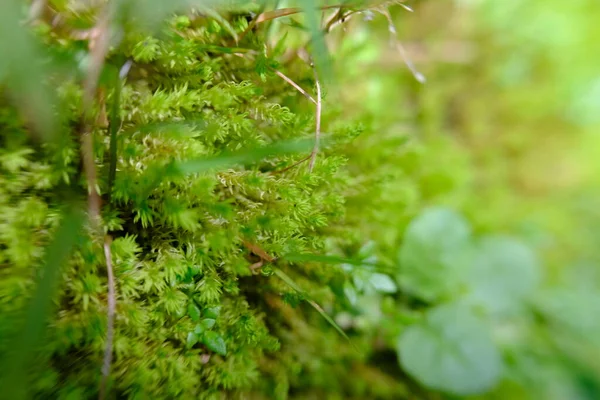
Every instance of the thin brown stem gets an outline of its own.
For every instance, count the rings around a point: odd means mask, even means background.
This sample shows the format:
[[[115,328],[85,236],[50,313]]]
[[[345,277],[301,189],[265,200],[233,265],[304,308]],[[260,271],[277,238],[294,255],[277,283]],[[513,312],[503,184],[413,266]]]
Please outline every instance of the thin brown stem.
[[[416,80],[421,83],[426,83],[426,78],[422,73],[418,71],[412,62],[398,38],[397,30],[390,13],[386,7],[384,10],[377,10],[383,15],[384,15],[388,22],[388,29],[390,33],[390,39],[393,45],[394,45],[401,56],[404,62],[407,67],[411,72]],[[413,9],[408,9],[411,11]]]
[[[96,26],[92,29],[89,46],[91,51],[90,64],[84,82],[84,107],[90,111],[101,71],[104,64],[106,55],[109,49],[110,34],[109,29],[110,12],[107,6],[100,16]]]
[[[114,332],[114,320],[116,308],[116,293],[112,262],[111,249],[111,245],[112,239],[110,235],[105,235],[104,244],[104,253],[106,260],[108,283],[108,299],[107,322],[107,327],[106,342],[102,368],[102,379],[99,391],[99,399],[104,399],[106,395],[106,390],[112,359],[112,355]]]
[[[317,155],[319,148],[321,132],[321,125],[322,103],[322,97],[321,88],[317,72],[315,67],[314,72],[317,91],[316,114],[315,143],[313,149],[311,153],[311,157],[309,165],[309,174],[313,170],[316,160]]]
[[[257,245],[246,240],[242,240],[242,244],[249,250],[253,253],[261,258],[261,260],[271,263],[276,261],[277,258],[269,255],[267,252]]]
[[[83,85],[83,122],[81,142],[81,148],[84,170],[88,185],[88,211],[91,225],[94,232],[99,235],[103,235],[103,248],[106,261],[108,284],[107,334],[102,369],[102,376],[99,391],[99,399],[104,399],[106,395],[107,385],[112,359],[114,328],[114,318],[116,306],[116,294],[110,245],[112,240],[110,236],[102,233],[101,214],[101,199],[98,189],[97,172],[94,158],[92,108],[97,92],[99,76],[104,65],[110,42],[110,34],[109,30],[110,12],[109,5],[103,11],[95,27],[91,30],[89,39],[90,63]]]
[[[86,123],[86,128],[82,134],[81,141],[81,153],[83,161],[83,167],[88,185],[88,211],[89,217],[92,227],[96,230],[98,229],[100,216],[101,200],[97,187],[97,175],[94,158],[93,142],[93,138]]]
[[[303,89],[296,83],[290,78],[278,70],[274,69],[272,69],[276,75],[277,75],[293,87],[299,92],[312,102],[312,103],[316,105],[317,101],[307,92]]]
[[[258,275],[260,272],[260,268],[262,268],[264,264],[264,260],[261,260],[249,266],[249,268],[252,274],[254,275]]]
[[[32,23],[36,21],[43,13],[47,5],[47,0],[33,0],[30,6],[28,16],[28,23]]]
[[[287,171],[310,159],[311,157],[311,155],[309,155],[305,157],[291,165],[280,170],[272,171],[271,173],[272,175],[277,174],[279,174]]]

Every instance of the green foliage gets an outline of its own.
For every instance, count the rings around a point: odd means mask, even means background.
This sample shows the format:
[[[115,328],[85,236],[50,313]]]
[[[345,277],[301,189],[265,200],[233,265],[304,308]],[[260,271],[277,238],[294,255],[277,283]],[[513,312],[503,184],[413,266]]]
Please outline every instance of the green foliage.
[[[406,370],[429,387],[460,395],[465,395],[487,391],[497,383],[502,367],[500,355],[492,341],[486,327],[468,309],[455,305],[450,305],[434,309],[428,313],[425,323],[409,327],[401,337],[398,347],[402,364],[406,366]]]
[[[326,389],[317,382],[303,382],[303,370],[310,367],[317,376],[342,357],[358,360],[341,330],[319,303],[333,304],[333,282],[344,276],[340,267],[322,273],[316,264],[283,262],[276,269],[293,287],[266,273],[255,276],[249,268],[258,256],[242,244],[249,240],[274,257],[289,253],[319,252],[324,248],[328,225],[344,225],[343,197],[349,180],[342,168],[346,157],[336,154],[353,124],[332,126],[312,175],[302,165],[280,173],[312,148],[313,112],[301,106],[285,106],[299,96],[269,71],[277,65],[272,58],[246,58],[215,54],[215,44],[227,55],[238,51],[226,43],[248,27],[229,14],[210,11],[206,20],[177,17],[174,24],[149,34],[133,25],[114,27],[124,35],[113,42],[99,86],[105,97],[94,104],[92,129],[99,190],[105,203],[102,212],[103,228],[114,237],[111,249],[117,286],[114,355],[109,387],[114,396],[132,398],[227,398],[246,395],[270,397],[282,378],[291,386],[315,393]],[[2,300],[2,338],[0,353],[5,356],[21,328],[21,311],[32,296],[42,296],[44,306],[57,305],[42,343],[23,339],[28,351],[35,352],[35,363],[24,357],[17,382],[3,374],[3,385],[40,397],[94,397],[97,391],[103,351],[106,345],[106,268],[102,247],[91,230],[78,244],[60,276],[59,290],[51,292],[32,285],[36,270],[46,279],[50,270],[40,262],[45,251],[51,255],[54,247],[44,247],[53,238],[66,246],[73,238],[72,232],[52,229],[65,196],[83,200],[88,193],[79,155],[80,120],[83,114],[82,89],[72,80],[60,80],[50,68],[43,72],[57,81],[61,125],[60,146],[48,142],[38,149],[12,105],[2,99],[2,226],[7,226],[0,250],[3,265]],[[61,31],[45,30],[36,39],[71,58],[69,66],[92,62],[89,53],[69,37],[70,24]],[[85,24],[94,11],[73,9],[63,3],[50,6],[72,24]],[[128,57],[133,63],[122,85],[112,77]],[[327,362],[314,367],[310,359],[328,348]],[[310,66],[293,74],[314,83]],[[238,47],[253,50],[257,39],[250,36]],[[296,296],[308,299],[292,308],[283,302]],[[44,313],[34,312],[33,320],[41,327],[45,323]],[[300,321],[308,333],[294,334]],[[165,8],[145,20],[167,14]],[[104,113],[110,118],[108,126],[102,121]]]
[[[429,297],[421,296],[430,302],[444,300],[453,302],[449,304],[442,304],[428,311],[424,322],[410,327],[400,336],[398,347],[399,357],[402,364],[410,374],[427,386],[456,394],[463,395],[486,392],[498,383],[502,370],[499,352],[491,338],[494,324],[514,318],[522,313],[536,288],[538,267],[536,258],[527,246],[511,238],[495,237],[471,238],[469,224],[454,212],[444,209],[427,209],[408,225],[399,257],[402,277],[418,289],[429,289]],[[423,270],[438,272],[438,278],[423,279]],[[440,281],[439,276],[444,276],[444,284],[432,285]]]
[[[428,301],[438,300],[457,290],[457,279],[461,274],[462,259],[469,243],[470,235],[470,229],[465,221],[459,216],[447,210],[439,209],[434,209],[425,212],[410,223],[405,233],[403,244],[399,252],[399,262],[402,267],[400,274],[400,281],[406,290]],[[438,278],[444,275],[444,279]]]
[[[595,270],[598,263],[597,166],[596,69],[586,60],[597,40],[597,11],[584,10],[588,1],[565,4],[552,0],[554,13],[542,1],[516,2],[414,2],[416,14],[407,14],[398,1],[122,1],[109,3],[108,48],[101,66],[96,59],[101,4],[57,0],[31,2],[31,20],[25,19],[25,5],[16,0],[0,4],[0,245],[0,381],[5,395],[14,398],[97,398],[107,337],[108,272],[100,233],[81,229],[81,210],[92,189],[101,196],[101,231],[113,237],[110,247],[117,287],[114,352],[107,392],[113,398],[200,399],[438,399],[443,397],[589,399],[600,397],[599,287]],[[313,173],[307,172],[306,157],[314,147],[315,105],[281,77],[282,73],[314,97],[317,76],[323,87],[323,138]],[[372,13],[388,11],[401,30],[397,33],[428,78],[427,86],[415,82],[396,46],[390,46],[386,18],[371,20]],[[81,135],[91,134],[97,181],[91,189],[81,154]],[[83,93],[91,67],[101,67],[96,93]],[[95,99],[88,108],[83,102],[87,94]]]

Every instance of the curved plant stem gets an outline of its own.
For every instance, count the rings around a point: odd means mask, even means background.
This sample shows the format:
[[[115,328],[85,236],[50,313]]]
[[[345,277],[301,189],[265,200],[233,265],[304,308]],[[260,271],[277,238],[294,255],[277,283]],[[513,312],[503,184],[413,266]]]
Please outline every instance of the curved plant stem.
[[[321,133],[321,125],[322,103],[322,98],[321,87],[316,69],[314,69],[315,79],[317,91],[316,108],[316,114],[315,143],[313,149],[311,153],[311,157],[309,165],[309,172],[312,172],[315,164],[317,155],[319,148],[320,139]]]
[[[397,31],[396,27],[389,11],[386,7],[384,10],[378,10],[387,20],[391,43],[393,44],[401,56],[405,64],[412,74],[416,80],[422,84],[426,82],[425,76],[420,72],[417,69],[408,55],[398,38]],[[412,9],[408,8],[408,10],[412,12]]]
[[[111,250],[110,248],[112,240],[111,235],[105,235],[104,242],[104,253],[106,260],[108,283],[108,300],[107,323],[106,345],[103,359],[102,372],[102,379],[99,391],[99,399],[105,399],[106,388],[111,366],[112,358],[113,341],[114,333],[114,319],[116,307],[116,296],[115,283],[112,264]]]
[[[84,167],[84,171],[88,185],[88,209],[90,224],[94,233],[103,236],[103,243],[108,279],[107,335],[102,368],[102,376],[99,391],[99,399],[104,399],[106,395],[106,388],[111,366],[114,329],[114,317],[116,305],[115,285],[113,273],[112,259],[110,246],[111,238],[107,233],[103,235],[100,215],[101,205],[101,198],[98,191],[97,172],[94,157],[92,119],[92,107],[98,86],[98,82],[110,44],[110,21],[111,11],[108,4],[101,14],[95,27],[93,28],[89,43],[90,57],[91,61],[84,81],[83,92],[84,121],[81,142],[81,151]],[[118,77],[117,84],[121,84]],[[113,121],[113,130],[116,128]]]
[[[307,92],[303,89],[296,83],[290,78],[278,70],[274,69],[272,69],[276,75],[280,77],[285,81],[292,86],[314,104],[316,105],[317,104],[317,100],[316,100]]]

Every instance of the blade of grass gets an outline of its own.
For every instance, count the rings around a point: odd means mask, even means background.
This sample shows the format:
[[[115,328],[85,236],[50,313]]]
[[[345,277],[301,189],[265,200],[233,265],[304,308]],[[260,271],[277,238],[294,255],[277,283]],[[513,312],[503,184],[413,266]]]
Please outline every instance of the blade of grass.
[[[10,347],[14,353],[6,362],[6,374],[3,387],[3,396],[8,399],[19,400],[28,398],[28,391],[27,370],[34,358],[34,352],[41,340],[47,320],[52,308],[52,298],[58,286],[61,269],[67,262],[73,248],[77,242],[81,234],[85,219],[85,215],[79,207],[73,206],[67,208],[62,220],[51,242],[46,249],[41,275],[26,315],[25,323],[20,335],[15,340],[15,344]]]
[[[58,123],[56,115],[52,107],[56,102],[54,93],[45,81],[48,74],[48,66],[43,66],[40,60],[47,59],[48,53],[21,23],[25,17],[22,13],[22,2],[14,0],[2,0],[0,6],[0,84],[6,84],[11,99],[17,106],[24,117],[34,139],[38,141],[53,141],[58,139]]]
[[[258,15],[254,22],[250,27],[250,29],[255,25],[283,17],[297,14],[306,11],[306,9],[298,7],[288,7],[290,8],[273,9],[275,10],[266,11]],[[321,7],[314,6],[319,10],[326,10],[347,7],[351,7],[352,3],[346,4],[342,3],[340,4],[320,6]]]
[[[321,86],[316,68],[314,70],[315,80],[317,92],[316,106],[315,117],[315,140],[313,149],[311,153],[311,157],[309,165],[309,173],[311,173],[314,167],[316,160],[317,155],[319,148],[321,133],[321,127],[322,105],[322,97]]]
[[[117,153],[117,134],[121,125],[120,110],[121,82],[118,75],[118,71],[115,71],[113,96],[111,108],[109,114],[110,147],[109,152],[109,165],[108,188],[107,192],[109,197],[109,204],[112,193],[112,189],[116,175]]]
[[[109,114],[109,126],[110,138],[109,159],[108,194],[109,204],[112,194],[112,189],[116,175],[117,153],[117,149],[118,145],[117,136],[122,124],[121,115],[120,117],[121,101],[122,82],[126,77],[133,62],[129,59],[121,68],[120,70],[113,70],[113,97],[111,107]]]
[[[179,162],[174,163],[172,171],[186,174],[202,172],[218,168],[222,168],[238,164],[254,162],[260,161],[266,157],[275,155],[301,152],[309,150],[312,146],[311,140],[305,139],[304,140],[283,142],[272,144],[272,145],[234,153],[223,154],[218,156]]]
[[[388,30],[390,34],[390,39],[391,43],[397,50],[401,56],[405,64],[414,77],[419,83],[424,84],[426,80],[425,76],[420,72],[416,68],[403,46],[398,38],[397,30],[389,9],[385,7],[385,9],[379,11],[386,19],[388,23]]]
[[[273,267],[273,270],[276,276],[283,280],[286,284],[296,291],[304,296],[309,304],[331,325],[333,326],[335,330],[352,344],[351,340],[338,324],[323,310],[321,306],[311,299],[308,296],[296,283],[295,281],[281,270],[279,268]]]
[[[328,264],[347,264],[359,267],[372,267],[375,271],[393,274],[398,272],[394,268],[381,264],[368,262],[368,261],[357,259],[353,259],[336,256],[301,253],[291,253],[281,257],[282,260],[293,262],[318,262]]]
[[[302,9],[305,13],[307,26],[310,32],[312,45],[312,55],[318,71],[319,75],[324,81],[328,81],[332,78],[331,61],[329,57],[324,35],[322,31],[319,15],[319,8],[316,0],[304,0]]]
[[[245,53],[255,52],[255,50],[250,49],[246,48],[236,47],[227,47],[209,44],[201,44],[197,46],[197,50],[215,52],[228,54]]]
[[[281,78],[287,83],[293,87],[300,93],[304,96],[314,104],[317,105],[317,101],[313,97],[290,78],[278,70],[271,68],[272,71]]]
[[[116,295],[115,282],[112,263],[111,247],[112,239],[110,235],[105,235],[103,248],[105,256],[107,268],[108,288],[108,299],[107,322],[106,347],[103,359],[102,372],[102,377],[99,392],[99,399],[105,399],[108,381],[110,373],[112,358],[114,327],[114,319],[116,308]]]

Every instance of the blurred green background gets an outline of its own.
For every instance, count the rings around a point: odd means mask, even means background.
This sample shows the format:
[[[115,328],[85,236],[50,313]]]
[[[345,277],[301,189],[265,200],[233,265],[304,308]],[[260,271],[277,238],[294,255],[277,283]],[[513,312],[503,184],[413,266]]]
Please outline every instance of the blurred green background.
[[[596,323],[600,304],[600,215],[597,206],[600,200],[600,94],[598,90],[600,37],[600,3],[593,1],[456,1],[411,1],[414,14],[399,7],[393,11],[400,39],[415,65],[428,79],[423,86],[414,80],[400,55],[386,40],[387,24],[381,15],[371,23],[360,23],[336,52],[340,58],[338,74],[344,76],[344,100],[352,114],[362,109],[371,119],[373,133],[362,140],[348,159],[358,169],[385,169],[394,176],[380,194],[386,207],[380,205],[363,228],[392,251],[401,233],[393,227],[402,226],[426,204],[444,204],[462,211],[471,221],[476,232],[510,233],[528,242],[543,261],[542,286],[537,294],[529,329],[512,331],[515,349],[524,350],[523,360],[513,359],[522,386],[518,391],[508,383],[491,398],[518,398],[519,394],[536,398],[598,398],[600,324]],[[383,148],[385,163],[368,151]],[[355,205],[357,214],[365,200],[359,196]],[[404,138],[417,145],[407,148]],[[564,375],[574,374],[575,383]]]

